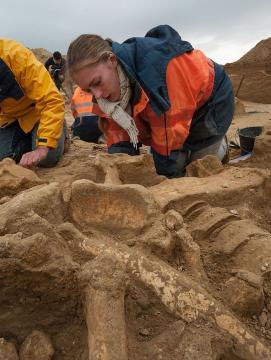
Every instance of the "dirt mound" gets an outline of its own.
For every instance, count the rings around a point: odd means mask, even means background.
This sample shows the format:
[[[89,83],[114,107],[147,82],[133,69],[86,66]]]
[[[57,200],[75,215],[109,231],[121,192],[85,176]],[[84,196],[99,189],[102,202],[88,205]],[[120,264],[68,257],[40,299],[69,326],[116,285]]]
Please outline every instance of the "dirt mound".
[[[226,66],[232,67],[236,66],[237,67],[241,65],[241,64],[246,65],[250,65],[248,64],[254,65],[254,67],[260,66],[262,70],[268,62],[269,63],[270,63],[271,57],[271,38],[269,38],[259,42],[256,46],[249,51],[237,61],[230,64],[226,64]]]
[[[236,96],[235,98],[235,109],[234,114],[237,115],[241,115],[246,113],[245,106],[243,102],[239,99]]]
[[[5,197],[16,194],[18,192],[32,187],[39,184],[42,184],[43,182],[36,174],[29,170],[24,168],[18,167],[12,159],[5,159],[0,162],[0,196]]]
[[[48,58],[52,56],[52,53],[45,49],[41,48],[34,48],[36,49],[31,49],[31,50],[39,61],[43,63],[45,63],[45,62]]]
[[[244,72],[242,67],[238,70],[234,70],[234,72],[229,72],[230,77],[232,81],[235,93],[238,91],[238,97],[243,100],[269,104],[271,103],[271,75],[269,75],[263,71],[252,71],[248,73]]]
[[[271,103],[271,38],[269,38],[260,42],[246,54],[236,62],[226,64],[225,67],[233,82],[235,93],[240,99],[250,101],[262,103]]]
[[[204,158],[196,160],[189,164],[186,168],[186,176],[191,177],[206,177],[220,172],[223,170],[223,166],[217,157],[212,155],[208,155],[204,157]]]
[[[190,165],[190,177],[169,180],[156,174],[151,156],[144,152],[138,157],[107,154],[105,146],[74,140],[69,150],[55,168],[29,170],[23,169],[9,159],[0,163],[0,346],[0,358],[7,359],[103,360],[182,359],[266,360],[271,358],[271,227],[270,216],[271,184],[270,180],[271,128],[271,113],[251,113],[247,111],[235,116],[231,131],[255,121],[263,120],[264,131],[256,141],[253,156],[246,161],[224,166],[211,156]]]

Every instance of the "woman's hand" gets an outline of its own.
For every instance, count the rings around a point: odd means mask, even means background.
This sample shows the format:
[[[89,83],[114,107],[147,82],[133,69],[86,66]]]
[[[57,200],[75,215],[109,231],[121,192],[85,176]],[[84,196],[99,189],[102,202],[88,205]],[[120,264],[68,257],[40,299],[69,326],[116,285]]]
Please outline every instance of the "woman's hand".
[[[24,167],[26,168],[30,168],[36,166],[40,161],[45,159],[46,158],[49,151],[49,148],[45,146],[39,146],[34,150],[30,152],[24,154],[21,159],[19,164]]]

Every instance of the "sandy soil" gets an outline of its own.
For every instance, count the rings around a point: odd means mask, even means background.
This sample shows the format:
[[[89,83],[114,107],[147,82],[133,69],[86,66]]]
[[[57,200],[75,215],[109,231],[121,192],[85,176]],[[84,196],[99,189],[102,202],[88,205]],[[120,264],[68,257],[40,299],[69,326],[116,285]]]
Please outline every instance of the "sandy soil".
[[[264,126],[263,133],[257,138],[253,155],[248,160],[233,164],[210,166],[215,160],[207,158],[199,164],[194,164],[193,176],[172,180],[156,175],[151,157],[144,151],[138,158],[121,155],[108,156],[104,145],[97,145],[75,140],[57,167],[49,169],[24,170],[8,159],[0,163],[0,339],[0,359],[53,359],[57,360],[116,359],[190,359],[270,359],[271,331],[271,230],[270,209],[271,105],[245,103],[246,113],[236,116],[228,133],[228,140],[237,141],[235,129],[250,126]],[[231,149],[231,159],[239,155],[240,149]],[[67,109],[68,124],[72,120]]]

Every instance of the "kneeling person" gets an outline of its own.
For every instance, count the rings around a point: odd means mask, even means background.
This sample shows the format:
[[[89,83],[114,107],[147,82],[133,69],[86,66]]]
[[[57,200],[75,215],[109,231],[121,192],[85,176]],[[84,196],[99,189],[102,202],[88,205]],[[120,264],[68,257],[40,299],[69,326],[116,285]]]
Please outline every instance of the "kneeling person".
[[[72,98],[71,103],[71,109],[75,120],[72,126],[72,134],[74,137],[77,136],[82,140],[87,142],[91,142],[98,143],[100,140],[102,133],[99,128],[98,123],[99,117],[91,112],[92,104],[92,97],[90,93],[85,92],[79,87],[77,87]]]
[[[168,25],[160,25],[148,32],[145,37],[133,37],[120,44],[96,35],[81,35],[70,44],[67,56],[69,72],[76,84],[93,96],[92,112],[100,116],[104,123],[103,129],[105,133],[109,153],[125,153],[136,156],[139,143],[150,146],[157,172],[168,177],[184,176],[186,165],[192,161],[209,154],[217,155],[221,160],[226,154],[227,147],[224,137],[233,119],[234,99],[231,81],[222,67],[208,58],[199,50],[194,49],[190,43],[181,39],[180,35]]]
[[[63,128],[64,118],[64,102],[48,72],[43,65],[36,58],[32,52],[21,44],[13,40],[4,39],[0,39],[0,156],[0,160],[8,157],[13,159],[21,165],[25,167],[31,167],[37,165],[48,167],[53,166],[58,162],[62,155],[64,150],[65,132]]]

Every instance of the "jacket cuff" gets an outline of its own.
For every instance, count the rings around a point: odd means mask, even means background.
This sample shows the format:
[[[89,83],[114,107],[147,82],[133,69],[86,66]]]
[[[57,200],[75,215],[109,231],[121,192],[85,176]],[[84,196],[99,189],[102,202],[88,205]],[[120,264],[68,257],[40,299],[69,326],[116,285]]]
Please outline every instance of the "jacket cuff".
[[[38,138],[37,141],[37,146],[46,146],[50,148],[54,148],[55,149],[57,147],[58,141],[54,139],[46,138]]]

